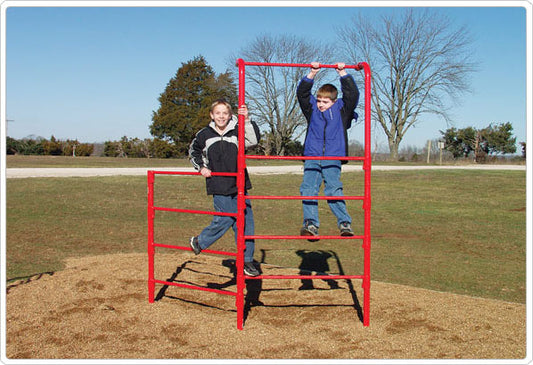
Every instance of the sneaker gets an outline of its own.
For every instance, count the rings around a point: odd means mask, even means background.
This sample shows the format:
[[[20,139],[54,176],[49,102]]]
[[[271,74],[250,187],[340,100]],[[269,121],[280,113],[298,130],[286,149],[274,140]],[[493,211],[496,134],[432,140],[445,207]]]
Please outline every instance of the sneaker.
[[[301,227],[300,234],[303,236],[317,236],[318,234],[318,227],[308,221],[307,220],[302,228]],[[312,242],[316,242],[320,239],[308,239],[308,241]]]
[[[190,242],[189,243],[192,250],[196,255],[200,254],[202,250],[201,249],[198,242],[198,237],[196,236],[194,236],[190,238]]]
[[[253,262],[245,262],[244,265],[244,272],[246,275],[254,277],[260,275],[260,273],[254,265]]]
[[[354,236],[354,232],[351,227],[351,224],[348,222],[343,222],[339,225],[340,231],[340,235],[343,236]]]

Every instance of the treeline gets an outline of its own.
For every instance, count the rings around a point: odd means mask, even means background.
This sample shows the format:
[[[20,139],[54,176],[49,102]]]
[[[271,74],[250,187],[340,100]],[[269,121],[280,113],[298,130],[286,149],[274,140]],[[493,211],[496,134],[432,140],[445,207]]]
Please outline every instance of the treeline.
[[[19,140],[9,137],[6,138],[6,153],[9,155],[45,155],[68,156],[89,156],[93,155],[113,157],[161,158],[183,157],[183,154],[171,143],[157,138],[149,139],[130,138],[126,136],[117,141],[107,141],[103,144],[103,148],[94,148],[102,144],[86,143],[81,143],[77,140],[60,140],[52,136],[49,140],[42,137],[27,137]]]
[[[90,156],[94,150],[94,145],[89,143],[81,143],[77,140],[73,140],[69,139],[65,140],[58,140],[53,136],[48,140],[42,137],[24,138],[19,140],[9,137],[6,138],[6,153],[9,155],[21,154],[22,155],[44,155],[67,156]]]
[[[120,140],[103,142],[103,149],[100,144],[81,143],[77,140],[58,140],[53,136],[48,140],[42,137],[29,137],[18,140],[10,137],[6,138],[6,153],[9,155],[46,155],[69,156],[88,156],[93,155],[109,157],[136,158],[182,158],[187,156],[188,151],[182,147],[178,147],[175,143],[158,138],[149,139],[151,138],[142,139],[123,136]],[[272,149],[270,145],[271,141],[267,138],[262,138],[259,145],[248,153],[261,155],[268,154]],[[303,145],[298,141],[288,141],[287,145],[286,155],[298,156],[303,154]]]
[[[419,162],[425,160],[430,156],[432,160],[443,158],[447,161],[454,160],[469,160],[473,154],[473,160],[478,163],[488,163],[511,157],[518,159],[526,159],[526,142],[520,142],[522,156],[509,156],[516,152],[516,139],[512,135],[512,127],[508,122],[497,125],[493,124],[486,128],[478,130],[472,127],[462,129],[450,128],[445,131],[441,131],[442,139],[433,141],[429,154],[427,148],[410,147],[400,150],[399,161],[408,161]],[[48,140],[42,137],[28,137],[18,140],[7,136],[6,142],[7,154],[33,155],[96,156],[128,158],[182,158],[187,157],[187,150],[182,147],[178,147],[175,143],[158,138],[150,138],[142,139],[123,136],[120,140],[101,143],[81,143],[76,139],[58,140],[53,136]],[[266,131],[262,136],[258,146],[246,153],[258,155],[272,155],[275,150],[272,139]],[[298,141],[289,140],[284,143],[286,156],[301,156],[303,152],[303,145]],[[364,156],[364,145],[357,141],[349,141],[349,156]],[[388,160],[377,145],[374,145],[372,153],[373,160]],[[443,151],[437,148],[439,142],[445,142]]]
[[[125,136],[118,141],[109,141],[105,142],[104,147],[103,156],[114,157],[158,158],[182,158],[188,156],[188,150],[187,145],[179,145],[173,142],[158,138],[149,139],[129,138]],[[246,152],[250,154],[264,155],[269,153],[272,149],[271,145],[272,141],[264,136],[260,140],[258,146]],[[303,145],[298,141],[290,141],[286,142],[286,155],[298,156],[303,154]]]
[[[112,157],[122,157],[145,158],[176,158],[183,157],[183,155],[175,145],[159,138],[148,139],[131,138],[124,136],[118,141],[106,141],[104,145],[103,156]]]

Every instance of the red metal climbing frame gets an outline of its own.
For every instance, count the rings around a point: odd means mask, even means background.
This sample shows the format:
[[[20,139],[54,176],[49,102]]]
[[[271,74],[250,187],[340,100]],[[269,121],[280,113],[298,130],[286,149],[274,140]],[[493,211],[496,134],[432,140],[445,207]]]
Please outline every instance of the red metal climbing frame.
[[[213,173],[214,176],[236,176],[238,189],[238,205],[237,214],[159,207],[154,206],[154,183],[156,174],[179,175],[201,175],[195,172],[148,171],[148,249],[149,267],[148,280],[149,302],[154,302],[155,284],[169,285],[218,293],[236,297],[237,319],[237,326],[238,330],[243,330],[245,280],[270,279],[362,279],[363,297],[363,326],[369,326],[370,288],[371,204],[371,72],[368,63],[362,62],[356,65],[345,65],[346,69],[364,70],[365,90],[364,156],[354,157],[317,157],[295,156],[262,156],[245,154],[244,137],[244,116],[239,115],[238,162],[238,173]],[[364,234],[349,237],[324,235],[315,237],[321,239],[358,239],[363,241],[362,247],[364,251],[363,275],[262,275],[255,277],[245,276],[243,271],[245,239],[307,239],[308,236],[274,235],[262,235],[244,236],[244,223],[245,199],[265,199],[328,200],[336,199],[351,200],[362,200],[364,213]],[[164,244],[154,242],[154,220],[156,211],[165,211],[185,213],[232,216],[237,218],[237,252],[231,252],[207,250],[201,252],[236,257],[236,292],[196,286],[174,282],[158,280],[154,279],[154,261],[155,247],[160,247],[185,250],[191,250],[187,247]],[[324,196],[263,196],[245,195],[244,190],[246,159],[314,160],[354,160],[363,162],[364,180],[364,195],[336,197]],[[241,59],[237,59],[237,64],[239,71],[239,84],[238,105],[245,105],[245,66],[301,67],[310,68],[311,64],[245,62]],[[321,68],[336,68],[336,65],[320,65]]]

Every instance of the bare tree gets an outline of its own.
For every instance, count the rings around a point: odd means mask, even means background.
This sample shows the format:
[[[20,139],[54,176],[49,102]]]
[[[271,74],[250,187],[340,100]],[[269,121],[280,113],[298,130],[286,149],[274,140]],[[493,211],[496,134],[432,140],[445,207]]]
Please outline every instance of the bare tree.
[[[372,86],[373,119],[377,121],[387,136],[391,159],[397,160],[399,145],[408,130],[422,120],[421,116],[428,113],[440,115],[448,124],[450,120],[448,103],[459,103],[459,95],[469,91],[469,77],[475,69],[474,64],[471,60],[471,40],[466,26],[455,28],[447,18],[436,11],[408,9],[400,15],[383,16],[378,23],[362,16],[354,17],[351,24],[338,29],[347,56],[355,60],[368,62],[372,69]]]
[[[299,108],[296,96],[296,89],[299,81],[309,70],[296,67],[247,66],[246,71],[246,99],[250,109],[257,119],[258,125],[266,129],[264,141],[265,152],[284,156],[286,146],[291,140],[299,137],[304,131],[305,120]],[[237,58],[241,58],[248,62],[281,63],[303,63],[307,64],[316,61],[323,63],[330,62],[332,51],[330,47],[307,41],[303,39],[287,35],[275,37],[268,35],[262,35],[257,37],[240,51]],[[238,71],[233,68],[233,72]],[[235,79],[239,78],[236,74]]]

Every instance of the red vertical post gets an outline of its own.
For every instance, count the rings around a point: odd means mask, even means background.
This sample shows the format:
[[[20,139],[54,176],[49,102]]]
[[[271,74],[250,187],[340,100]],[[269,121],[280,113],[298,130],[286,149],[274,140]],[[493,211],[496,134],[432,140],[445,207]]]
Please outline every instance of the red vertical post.
[[[237,287],[236,297],[237,317],[237,329],[243,330],[244,304],[244,294],[245,280],[243,271],[244,263],[244,254],[245,244],[244,240],[245,212],[245,194],[244,190],[245,182],[245,140],[244,136],[245,132],[245,123],[244,116],[239,114],[238,117],[238,150],[237,173],[237,186],[238,190],[237,203],[237,252],[236,265]],[[239,75],[238,108],[245,103],[245,62],[241,59],[237,60]]]
[[[364,201],[363,205],[364,213],[364,236],[363,240],[364,258],[364,268],[362,288],[363,288],[363,326],[369,326],[370,292],[370,266],[371,230],[371,70],[367,63],[363,62],[358,65],[363,67],[365,75],[365,155],[363,167],[365,173],[364,180]]]
[[[148,209],[147,213],[148,221],[148,267],[148,294],[149,302],[152,303],[154,302],[155,287],[154,270],[154,220],[155,216],[154,203],[154,171],[148,171],[147,179],[148,189]]]

